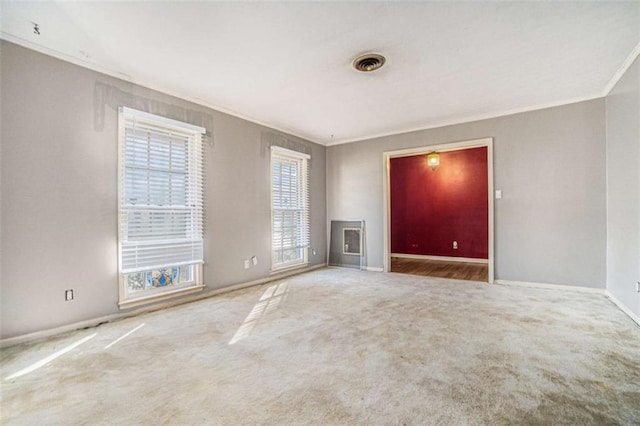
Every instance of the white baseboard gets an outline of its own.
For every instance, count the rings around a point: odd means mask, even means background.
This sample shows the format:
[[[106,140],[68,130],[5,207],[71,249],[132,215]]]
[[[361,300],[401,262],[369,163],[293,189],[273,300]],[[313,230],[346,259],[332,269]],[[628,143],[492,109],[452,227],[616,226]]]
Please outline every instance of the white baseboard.
[[[0,340],[0,348],[3,348],[42,339],[67,332],[92,327],[119,319],[123,319],[129,316],[134,316],[130,313],[119,313],[81,321],[53,328],[30,333]]]
[[[488,259],[469,258],[463,257],[440,256],[426,255],[407,254],[399,253],[391,253],[391,257],[405,258],[409,259],[436,260],[454,262],[476,263],[483,264],[488,264]]]
[[[264,278],[208,291],[174,300],[139,308],[131,311],[123,312],[77,322],[53,328],[4,339],[0,339],[0,348],[11,346],[49,337],[71,331],[98,326],[98,325],[140,315],[141,314],[169,308],[230,292],[239,290],[250,287],[255,286],[326,267],[326,264],[321,264],[275,274]]]
[[[606,289],[602,288],[595,288],[582,286],[578,286],[555,284],[542,283],[530,282],[516,281],[506,280],[495,280],[493,284],[501,285],[522,287],[533,288],[537,288],[553,290],[562,290],[578,292],[582,292],[599,294],[606,295]]]
[[[351,266],[353,267],[347,266],[328,265],[327,268],[332,269],[343,269],[360,270],[374,272],[383,272],[383,268],[381,267],[361,266],[363,267]]]
[[[606,289],[602,288],[595,288],[580,286],[573,286],[554,284],[550,284],[527,282],[504,280],[497,280],[493,283],[501,285],[547,289],[590,293],[603,295],[613,303],[622,311],[632,319],[640,327],[640,317],[637,315]]]
[[[622,311],[626,314],[640,327],[640,317],[637,315],[630,309],[612,294],[607,290],[605,292],[605,296],[612,302]]]

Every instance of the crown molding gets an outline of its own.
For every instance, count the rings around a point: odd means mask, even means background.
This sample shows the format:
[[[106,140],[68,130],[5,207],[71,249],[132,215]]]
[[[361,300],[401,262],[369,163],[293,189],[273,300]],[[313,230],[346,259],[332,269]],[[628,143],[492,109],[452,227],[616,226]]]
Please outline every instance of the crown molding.
[[[149,89],[201,106],[277,131],[311,142],[321,145],[326,145],[314,139],[308,135],[304,135],[288,128],[275,126],[238,112],[219,105],[213,104],[196,97],[188,95],[156,85],[140,81],[128,74],[116,71],[91,62],[86,61],[67,54],[15,36],[0,30],[0,39],[13,43],[20,46],[87,69],[119,79]]]
[[[420,131],[496,118],[555,107],[602,98],[608,95],[615,85],[633,63],[640,54],[640,43],[635,47],[605,87],[602,92],[580,97],[545,103],[527,107],[509,109],[491,113],[464,116],[453,120],[439,121],[435,123],[403,130],[375,133],[360,137],[338,141],[331,141],[323,142],[301,132],[284,127],[277,126],[270,124],[228,108],[205,101],[199,98],[181,93],[164,87],[140,81],[128,74],[116,71],[43,46],[2,31],[0,31],[0,38],[7,41],[66,62],[122,80],[211,109],[246,121],[327,147],[391,136],[401,135]]]
[[[384,137],[402,135],[415,132],[439,128],[454,125],[470,123],[489,119],[505,117],[512,115],[566,105],[603,98],[602,92],[591,95],[536,105],[530,107],[516,108],[493,113],[473,115],[466,116],[455,120],[443,121],[423,127],[418,127],[407,130],[396,131],[374,134],[365,137],[327,143],[326,146],[333,146],[351,143]]]
[[[607,96],[629,68],[640,54],[640,43],[638,43],[625,60],[605,87],[603,96]]]

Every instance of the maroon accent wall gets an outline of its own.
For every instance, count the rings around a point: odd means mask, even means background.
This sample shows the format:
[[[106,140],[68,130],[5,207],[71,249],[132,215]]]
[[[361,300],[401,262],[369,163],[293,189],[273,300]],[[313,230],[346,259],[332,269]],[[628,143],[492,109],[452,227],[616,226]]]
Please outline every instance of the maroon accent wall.
[[[393,253],[462,257],[488,259],[488,206],[487,147],[481,147],[440,153],[440,164],[434,171],[427,165],[426,154],[407,157],[395,158],[390,159],[391,240],[391,249]],[[458,241],[458,250],[453,249],[453,241]]]

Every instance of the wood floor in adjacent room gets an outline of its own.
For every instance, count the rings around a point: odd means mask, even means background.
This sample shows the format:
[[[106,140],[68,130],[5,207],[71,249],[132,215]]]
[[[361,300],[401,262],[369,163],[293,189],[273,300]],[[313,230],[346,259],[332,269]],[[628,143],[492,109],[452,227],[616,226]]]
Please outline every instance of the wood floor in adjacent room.
[[[401,258],[397,257],[391,257],[391,271],[394,272],[426,276],[455,279],[477,281],[488,281],[488,265],[484,264],[464,262],[455,262],[435,260]]]
[[[496,425],[548,424],[579,425],[640,425],[640,328],[602,294],[505,286],[393,273],[370,272],[343,268],[327,268],[187,304],[0,350],[0,424],[5,425]]]

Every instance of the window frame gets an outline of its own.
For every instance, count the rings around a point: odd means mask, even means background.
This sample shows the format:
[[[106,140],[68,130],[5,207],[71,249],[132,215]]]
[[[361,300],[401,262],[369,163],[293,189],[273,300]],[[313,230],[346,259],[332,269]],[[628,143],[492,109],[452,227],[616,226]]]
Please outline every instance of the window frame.
[[[118,305],[120,309],[124,309],[201,291],[204,289],[203,278],[203,266],[204,262],[187,265],[191,270],[191,277],[189,281],[169,286],[142,290],[138,296],[131,295],[128,289],[127,277],[137,272],[122,273],[122,236],[121,231],[123,227],[123,197],[126,179],[124,171],[126,166],[125,150],[127,122],[132,117],[144,123],[153,125],[168,131],[172,129],[182,132],[186,132],[200,135],[196,140],[196,146],[192,148],[200,152],[195,161],[201,164],[193,167],[201,167],[203,169],[195,172],[199,177],[195,184],[201,188],[201,199],[204,195],[203,186],[204,180],[202,175],[204,171],[203,164],[203,150],[201,135],[206,133],[206,129],[201,127],[160,116],[121,106],[118,111],[118,159],[117,182],[117,208],[118,282],[119,296]],[[189,184],[185,188],[185,192],[189,192]],[[185,162],[189,162],[189,154]],[[200,207],[204,210],[204,204]],[[202,237],[204,241],[204,231]]]
[[[271,245],[270,249],[271,257],[271,272],[276,273],[292,269],[306,267],[309,263],[310,231],[311,222],[310,217],[310,211],[309,164],[311,160],[311,156],[307,154],[291,150],[277,146],[271,146],[269,167],[270,173],[269,185],[270,189],[271,237]],[[276,264],[275,261],[274,238],[274,214],[273,195],[274,191],[273,182],[273,162],[274,156],[285,157],[293,160],[300,161],[302,173],[300,175],[302,179],[300,183],[304,201],[306,205],[303,210],[306,210],[306,216],[308,237],[307,246],[301,248],[302,252],[302,258],[292,261]]]

